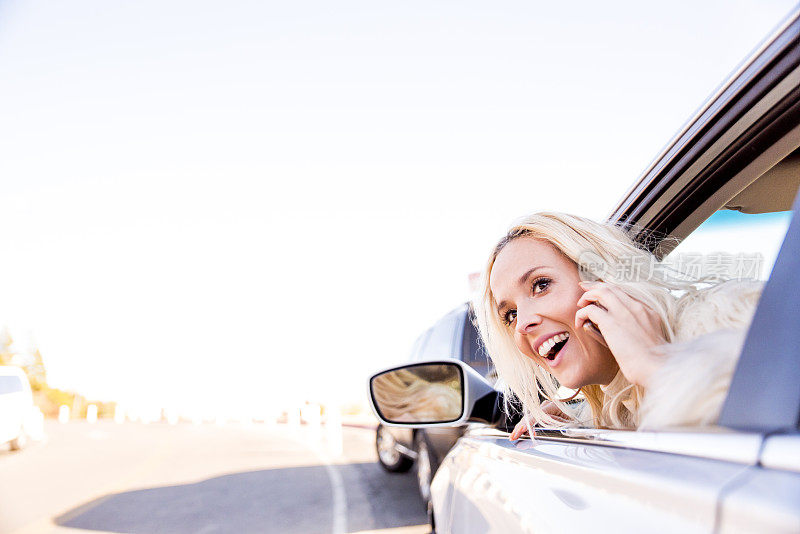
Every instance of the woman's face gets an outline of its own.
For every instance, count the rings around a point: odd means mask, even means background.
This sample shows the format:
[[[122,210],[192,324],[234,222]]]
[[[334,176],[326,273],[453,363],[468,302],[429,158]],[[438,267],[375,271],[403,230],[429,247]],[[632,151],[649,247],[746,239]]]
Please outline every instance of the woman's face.
[[[575,315],[578,310],[577,303],[583,292],[579,285],[580,279],[577,266],[548,242],[524,237],[515,239],[506,245],[497,256],[490,277],[490,286],[501,322],[506,323],[520,351],[554,376],[563,385],[573,389],[591,384],[609,384],[619,369],[611,352],[582,329],[574,326]]]

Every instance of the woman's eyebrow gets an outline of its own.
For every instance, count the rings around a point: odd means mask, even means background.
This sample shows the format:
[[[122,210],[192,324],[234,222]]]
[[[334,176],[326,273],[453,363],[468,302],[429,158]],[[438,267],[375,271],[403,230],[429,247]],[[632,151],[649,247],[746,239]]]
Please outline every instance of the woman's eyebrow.
[[[530,269],[523,274],[518,280],[518,285],[524,285],[529,277],[536,271],[545,267],[546,266],[537,266]]]

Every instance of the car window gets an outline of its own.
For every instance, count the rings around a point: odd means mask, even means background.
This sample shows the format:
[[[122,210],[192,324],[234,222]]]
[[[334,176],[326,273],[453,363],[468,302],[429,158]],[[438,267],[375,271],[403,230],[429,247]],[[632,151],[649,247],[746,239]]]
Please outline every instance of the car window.
[[[491,379],[495,377],[492,366],[481,340],[474,321],[474,314],[471,309],[464,326],[464,334],[462,340],[462,360],[478,372],[483,376]]]
[[[448,358],[459,358],[461,350],[461,334],[466,320],[467,308],[466,303],[449,312],[438,320],[434,325],[419,338],[413,350],[411,361],[419,361],[427,359]]]
[[[702,276],[765,280],[768,279],[791,220],[792,211],[749,214],[727,209],[723,209],[716,212],[691,234],[686,238],[664,259],[665,263],[692,278],[698,278]]]
[[[432,328],[427,330],[417,338],[412,349],[411,354],[410,361],[418,361],[424,358],[424,348],[431,333],[433,329]]]
[[[19,377],[13,376],[0,376],[0,394],[5,394],[19,392],[23,391],[23,387],[22,382]]]
[[[793,221],[788,230],[753,318],[748,337],[745,341],[719,422],[721,426],[746,431],[769,432],[797,428],[800,417],[800,397],[797,386],[800,376],[800,368],[797,364],[796,348],[800,342],[796,322],[796,295],[798,291],[797,271],[800,254],[800,229],[797,221]],[[800,205],[796,204],[793,213],[798,213]]]

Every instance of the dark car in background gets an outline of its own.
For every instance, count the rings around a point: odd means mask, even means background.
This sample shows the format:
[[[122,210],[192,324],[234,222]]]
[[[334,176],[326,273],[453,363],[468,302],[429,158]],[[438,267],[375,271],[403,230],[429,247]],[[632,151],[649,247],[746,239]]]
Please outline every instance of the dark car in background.
[[[430,485],[432,478],[445,456],[464,433],[466,426],[443,428],[414,429],[390,427],[379,424],[376,434],[376,446],[380,465],[389,472],[405,472],[415,465],[421,495],[427,506],[430,502]],[[454,358],[464,362],[488,380],[494,383],[495,374],[483,348],[473,320],[474,316],[471,305],[465,303],[446,314],[416,340],[409,362],[425,361],[437,358]]]

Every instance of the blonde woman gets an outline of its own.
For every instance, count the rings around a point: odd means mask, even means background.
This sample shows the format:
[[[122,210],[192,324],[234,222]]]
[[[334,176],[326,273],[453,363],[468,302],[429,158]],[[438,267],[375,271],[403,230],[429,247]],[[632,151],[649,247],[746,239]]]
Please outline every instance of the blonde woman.
[[[500,378],[523,405],[524,419],[510,436],[515,440],[535,422],[545,426],[573,425],[630,429],[713,424],[716,420],[761,289],[760,282],[727,282],[709,286],[686,280],[658,264],[650,253],[636,245],[621,228],[566,214],[540,213],[527,217],[508,231],[491,253],[475,304],[478,327]],[[571,402],[557,393],[565,386],[585,401]]]

